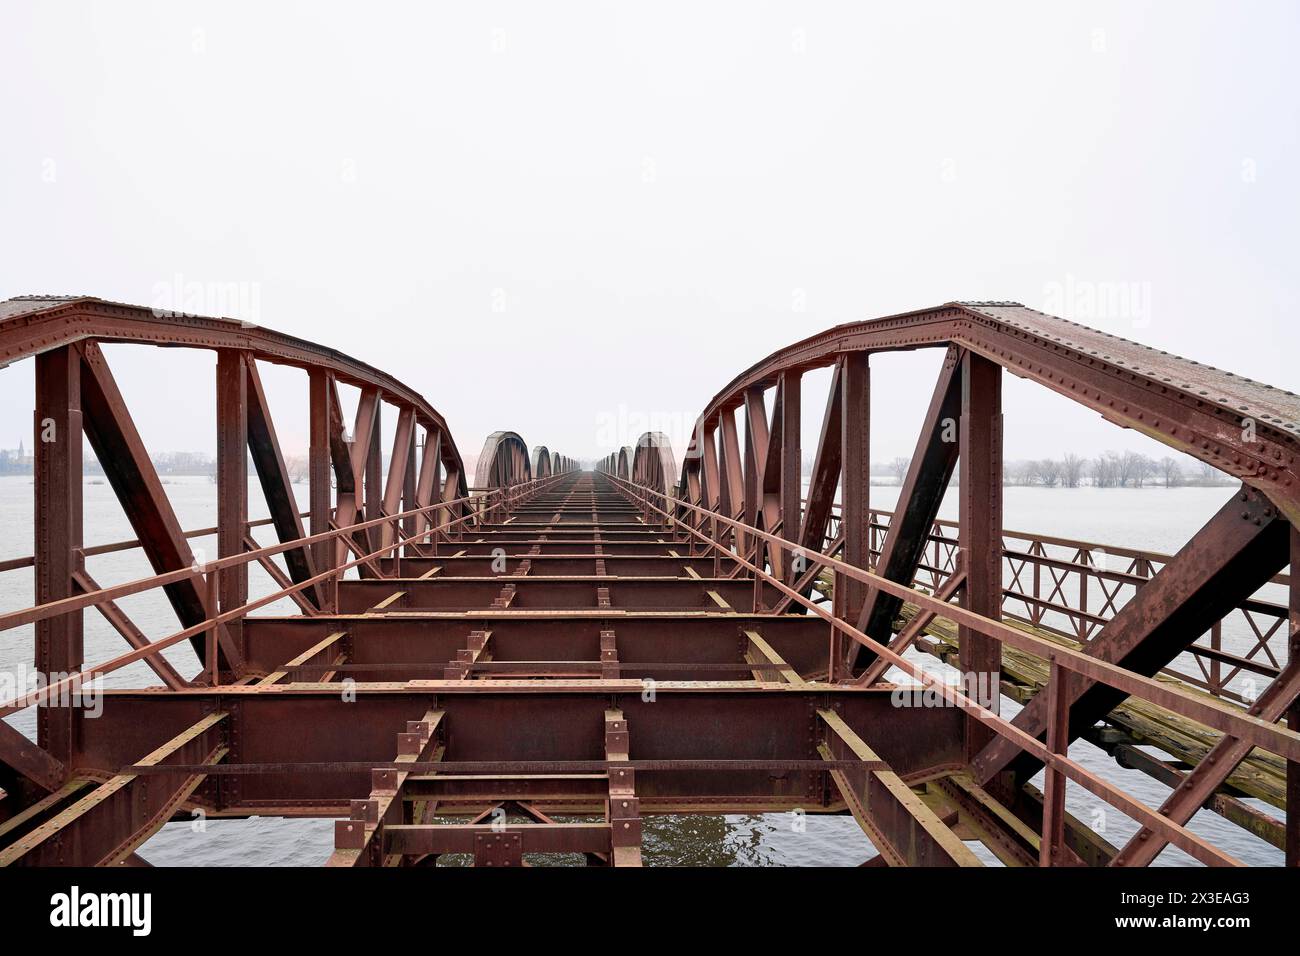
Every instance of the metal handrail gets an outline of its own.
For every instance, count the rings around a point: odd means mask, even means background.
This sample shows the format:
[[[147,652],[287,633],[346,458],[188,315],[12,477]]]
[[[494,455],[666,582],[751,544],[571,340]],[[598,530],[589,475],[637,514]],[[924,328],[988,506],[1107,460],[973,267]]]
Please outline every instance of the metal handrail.
[[[826,555],[809,555],[796,543],[654,489],[613,476],[605,476],[639,497],[644,508],[662,515],[669,527],[680,527],[722,552],[722,544],[649,500],[653,495],[678,508],[685,508],[710,521],[785,551],[804,553],[809,561],[947,618],[999,642],[1045,658],[1054,674],[1048,685],[1049,698],[1061,693],[1062,676],[1066,670],[1187,716],[1221,732],[1271,750],[1293,761],[1300,760],[1300,734],[1110,663],[1032,635]],[[926,672],[869,635],[816,604],[740,554],[728,551],[727,555],[831,625],[833,629],[860,644],[941,695],[949,703],[964,710],[988,728],[1043,763],[1048,771],[1072,780],[1204,863],[1239,865],[1239,861],[1207,843],[1189,831],[1107,783],[1070,758],[1020,729],[961,690]],[[1058,734],[1059,707],[1049,707],[1049,727],[1045,738],[1051,742]]]
[[[474,504],[474,509],[449,521],[405,537],[398,530],[394,541],[354,560],[211,617],[98,665],[68,676],[8,702],[0,704],[0,717],[6,717],[92,679],[153,655],[185,639],[208,632],[210,644],[215,644],[217,627],[314,585],[332,580],[335,588],[345,572],[406,545],[445,531],[484,514],[504,500],[508,501],[535,493],[564,475],[557,475],[500,488],[486,495],[453,499],[395,514],[381,517],[205,563],[202,567],[181,569],[0,615],[0,632],[97,606],[121,597],[151,590],[207,573],[207,591],[214,595],[219,572],[287,551],[334,540],[351,538],[356,532],[391,523],[397,528],[400,521],[461,504]],[[216,654],[209,646],[209,671],[216,681]]]

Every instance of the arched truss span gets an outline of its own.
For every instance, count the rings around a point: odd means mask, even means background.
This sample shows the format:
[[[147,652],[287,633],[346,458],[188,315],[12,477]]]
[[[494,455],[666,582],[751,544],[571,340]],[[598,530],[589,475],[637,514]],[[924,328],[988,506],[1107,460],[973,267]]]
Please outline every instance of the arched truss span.
[[[632,451],[629,474],[626,479],[667,494],[674,485],[677,470],[669,439],[662,432],[646,432],[639,438],[634,450],[625,448],[620,455],[620,468],[627,459],[627,452]]]
[[[1143,432],[1159,442],[1204,461],[1265,494],[1293,521],[1300,521],[1300,396],[1010,302],[954,302],[935,308],[838,326],[782,349],[743,372],[712,399],[701,418],[708,432],[715,431],[724,412],[747,408],[747,395],[778,387],[809,370],[841,363],[845,356],[950,345],[962,359],[968,354],[1042,385],[1096,411],[1114,424]],[[682,477],[703,465],[693,440]]]
[[[243,554],[249,542],[248,465],[250,457],[266,499],[271,522],[281,543],[393,514],[448,501],[443,520],[464,514],[467,488],[461,456],[442,416],[421,395],[393,377],[332,348],[247,323],[221,318],[160,313],[148,308],[87,297],[32,296],[0,302],[0,367],[34,355],[38,419],[51,422],[57,435],[85,433],[153,568],[160,574],[195,566],[196,559],[100,345],[120,343],[209,350],[216,353],[217,457],[217,558]],[[69,597],[94,585],[68,557],[81,549],[81,441],[43,445],[36,459],[37,486],[52,490],[36,497],[37,550],[31,558],[45,601]],[[310,420],[308,530],[304,525],[258,367],[264,361],[306,371]],[[343,563],[350,544],[339,538],[336,548],[317,544],[284,551],[287,579],[299,584]],[[190,627],[208,618],[212,609],[200,575],[167,587],[166,593],[182,625]],[[240,605],[249,594],[246,564],[221,576],[220,606]],[[238,644],[222,624],[219,643],[222,668],[238,672],[242,657]],[[363,531],[358,554],[395,541],[395,528],[385,525]],[[328,604],[324,586],[313,584],[294,598],[310,614]],[[392,448],[381,448],[381,408],[396,407],[398,418]],[[360,390],[355,420],[347,424],[337,388],[340,383]],[[428,529],[431,514],[403,522],[409,534]],[[201,661],[208,665],[206,642],[201,634],[190,641]],[[57,671],[68,667],[57,654],[37,664]],[[154,659],[160,677],[171,687],[178,677]],[[284,576],[277,566],[267,573]]]
[[[498,431],[489,436],[477,463],[474,484],[475,490],[486,490],[566,473],[576,469],[576,462],[541,445],[535,446],[529,455],[527,443],[516,432]]]
[[[559,458],[558,454],[554,455],[544,446],[536,446],[532,453],[532,477],[537,478],[548,477],[558,472],[557,465]]]
[[[508,431],[497,431],[488,436],[477,463],[474,482],[474,489],[484,490],[512,485],[531,480],[533,476],[533,468],[526,443],[517,433]]]
[[[774,353],[738,376],[711,401],[702,415],[675,487],[678,520],[707,534],[706,520],[684,503],[720,512],[794,543],[794,552],[773,549],[739,530],[723,532],[723,548],[733,548],[804,594],[813,589],[819,566],[787,555],[836,553],[843,562],[909,586],[925,560],[943,495],[959,468],[959,567],[948,595],[961,594],[961,605],[986,619],[1003,614],[1002,439],[1002,370],[1029,380],[1241,480],[1221,509],[1090,640],[1087,652],[1149,678],[1168,666],[1228,613],[1247,604],[1288,566],[1300,521],[1300,396],[1012,303],[959,303],[833,328]],[[879,550],[872,552],[869,462],[870,358],[874,353],[942,346],[948,350]],[[903,600],[852,578],[840,581],[834,598],[842,616],[875,640],[899,650],[915,639],[916,629],[893,630]],[[821,434],[809,449],[800,438],[801,376],[811,369],[833,368]],[[1030,777],[1042,764],[1003,736],[985,746],[972,763],[981,784],[1009,769]],[[1121,691],[1093,685],[1070,692],[1069,728],[1093,726],[1125,697]],[[997,673],[1002,652],[996,640],[964,627],[959,634],[965,671]],[[834,668],[867,679],[880,673],[876,656],[863,645],[847,641]],[[638,443],[632,481],[660,490],[657,448]],[[1038,694],[1014,721],[1031,736],[1042,736],[1047,726],[1046,694]],[[804,499],[803,452],[815,452]],[[775,610],[799,610],[786,595]]]
[[[633,462],[636,450],[634,446],[624,446],[617,451],[611,453],[597,463],[595,470],[599,472],[627,480],[631,478]]]

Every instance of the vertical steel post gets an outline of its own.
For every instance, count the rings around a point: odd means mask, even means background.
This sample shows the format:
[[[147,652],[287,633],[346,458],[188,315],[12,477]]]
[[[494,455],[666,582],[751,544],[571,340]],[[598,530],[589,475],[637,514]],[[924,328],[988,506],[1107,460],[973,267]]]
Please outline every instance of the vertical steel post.
[[[314,536],[328,532],[330,527],[331,493],[330,481],[331,459],[330,434],[330,397],[332,385],[328,373],[320,369],[313,369],[309,374],[309,533]],[[319,573],[335,565],[335,549],[333,541],[328,539],[313,545],[314,566]],[[333,587],[321,587],[316,590],[326,604],[321,610],[331,612],[337,608],[324,595],[334,593]]]
[[[410,445],[403,475],[400,511],[404,512],[413,510],[420,506],[417,497],[417,454],[420,450],[417,444],[417,428],[413,422],[410,439]],[[416,535],[418,517],[413,515],[401,520],[401,537],[412,538]]]
[[[1002,427],[1001,400],[1002,368],[995,363],[969,351],[963,357],[959,463],[960,471],[960,517],[959,540],[963,566],[968,574],[962,603],[970,610],[992,620],[1001,620],[1002,564]],[[966,679],[974,682],[984,705],[999,713],[1000,692],[1001,648],[999,642],[964,626],[959,629],[961,669]],[[975,721],[968,721],[967,757],[972,759],[992,738],[992,732]]]
[[[756,527],[761,523],[762,497],[761,472],[765,465],[767,457],[767,445],[770,439],[764,400],[764,389],[759,385],[746,390],[742,413],[745,424],[745,440],[743,452],[743,494],[745,521]],[[761,560],[757,565],[762,568]]]
[[[34,461],[35,603],[40,604],[71,597],[74,593],[72,574],[82,568],[83,493],[82,470],[83,431],[81,397],[81,355],[74,346],[65,346],[37,355],[35,362],[35,408],[33,446]],[[83,663],[83,612],[76,611],[36,622],[34,663],[38,673],[52,679],[81,670]],[[75,714],[70,699],[64,707],[56,699],[38,708],[38,745],[66,764],[73,752]]]
[[[1066,778],[1065,774],[1049,765],[1046,769],[1040,852],[1040,866],[1061,865],[1063,855]],[[1052,660],[1047,688],[1048,712],[1047,746],[1054,754],[1067,755],[1069,740],[1069,695],[1065,692],[1064,683],[1070,673],[1056,661]]]
[[[1287,761],[1286,813],[1285,817],[1286,835],[1285,864],[1289,867],[1300,867],[1300,761]],[[1300,661],[1300,528],[1292,525],[1290,531],[1290,578],[1289,625],[1290,629],[1288,649],[1290,662]],[[1300,728],[1300,699],[1292,702],[1287,714],[1287,727],[1293,731]]]
[[[725,516],[745,522],[749,520],[744,508],[742,462],[734,409],[727,409],[720,416],[720,470],[721,486],[724,497],[722,511]],[[746,548],[746,537],[742,531],[727,526],[727,534],[734,542],[735,552],[744,555]]]
[[[369,442],[363,453],[364,492],[359,500],[364,502],[363,516],[367,522],[381,516],[383,507],[384,483],[384,475],[382,457],[382,428],[383,406],[382,396],[377,396],[375,403],[374,421],[369,436]],[[364,533],[368,544],[367,551],[372,552],[378,550],[382,537],[382,527],[377,524],[366,529]]]
[[[217,559],[238,555],[245,551],[245,539],[248,533],[248,453],[247,368],[244,355],[237,350],[222,349],[217,352],[216,384],[217,390]],[[221,588],[216,594],[217,602],[207,609],[209,615],[241,606],[248,601],[248,564],[241,564],[220,576]],[[231,620],[226,630],[238,642],[242,633],[242,620]]]
[[[206,630],[206,668],[210,686],[215,687],[220,685],[220,657],[218,646],[219,624],[214,623]],[[214,619],[218,614],[218,606],[224,582],[223,578],[231,575],[222,575],[220,568],[214,566],[207,569],[206,586],[206,603],[209,608],[208,612]],[[229,621],[227,625],[228,628],[236,621]],[[247,565],[240,565],[241,570]]]
[[[780,386],[782,394],[781,457],[781,507],[782,537],[797,544],[800,537],[802,517],[801,450],[801,374],[797,370],[780,373]],[[786,584],[793,584],[799,573],[794,570],[792,552],[783,564]]]
[[[834,684],[846,666],[844,650],[845,643],[843,633],[833,620],[830,626],[827,681]],[[844,607],[847,577],[837,570],[831,569],[831,603],[832,617],[837,621],[845,619]]]
[[[841,392],[841,529],[844,539],[844,561],[851,565],[865,570],[869,567],[870,547],[869,535],[870,479],[870,387],[868,354],[864,352],[849,352],[842,357]],[[842,581],[845,593],[841,606],[848,621],[856,622],[861,614],[866,594],[866,584],[846,576]]]

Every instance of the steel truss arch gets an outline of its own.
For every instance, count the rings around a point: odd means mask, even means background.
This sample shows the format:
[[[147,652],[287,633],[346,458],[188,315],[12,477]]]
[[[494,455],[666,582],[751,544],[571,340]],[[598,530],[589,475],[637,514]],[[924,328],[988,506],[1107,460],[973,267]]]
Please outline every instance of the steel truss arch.
[[[1230,614],[1261,606],[1260,589],[1271,583],[1291,586],[1293,607],[1300,590],[1281,573],[1300,559],[1300,396],[1009,302],[952,302],[939,307],[834,327],[774,353],[737,376],[708,403],[674,484],[676,523],[717,538],[722,555],[733,551],[786,583],[801,600],[819,587],[817,555],[837,555],[844,564],[906,588],[933,570],[932,543],[942,497],[957,476],[962,515],[942,594],[987,621],[1003,616],[1002,373],[1008,371],[1241,480],[1241,487],[1186,545],[1149,576],[1139,590],[1091,633],[1086,653],[1148,679],[1161,673],[1196,682],[1172,667],[1185,652],[1213,662],[1218,647],[1194,644]],[[928,346],[948,350],[892,515],[882,535],[869,503],[870,356]],[[1103,680],[1080,681],[1064,689],[1053,682],[1015,717],[1016,729],[1040,739],[1054,727],[1056,751],[1109,714],[1127,695]],[[909,648],[932,618],[895,630],[904,599],[859,577],[834,580],[836,616],[892,652]],[[986,787],[1007,771],[1020,782],[1042,769],[1043,759],[1009,739],[973,725],[968,732],[973,775]],[[802,375],[808,370],[832,368],[826,408],[805,497],[799,431]],[[844,639],[832,650],[829,677],[861,685],[880,681],[887,663],[864,644]],[[964,623],[956,628],[960,669],[968,675],[998,675],[1003,648],[981,628]],[[1226,778],[1247,748],[1232,752],[1228,765],[1190,775],[1165,807],[1182,824]],[[1274,723],[1288,706],[1300,721],[1300,664],[1272,668],[1266,712]],[[1147,864],[1167,842],[1149,826],[1114,860]],[[1291,859],[1300,858],[1300,803],[1292,801],[1286,816]],[[668,490],[641,466],[642,448],[630,482],[652,492]],[[1093,574],[1091,547],[1081,547],[1071,564]],[[775,604],[776,611],[805,611],[788,593]],[[1039,623],[1046,605],[1028,603],[1030,621]],[[733,526],[710,524],[709,512],[734,520]],[[773,548],[762,534],[777,534],[789,547]],[[941,587],[937,573],[924,586]]]
[[[634,450],[630,456],[625,455],[629,451],[626,447],[620,455],[620,470],[626,463],[628,467],[627,479],[655,490],[667,492],[673,487],[677,469],[669,438],[663,432],[645,432],[638,440]]]
[[[537,478],[548,477],[558,472],[555,466],[559,459],[559,455],[554,455],[544,446],[534,446],[532,453],[531,476]]]
[[[420,394],[395,378],[337,350],[245,322],[230,319],[168,313],[89,297],[33,296],[0,302],[0,365],[35,357],[37,419],[51,422],[56,434],[85,435],[156,573],[196,568],[194,577],[168,585],[166,594],[183,626],[207,619],[215,600],[170,501],[111,370],[103,343],[203,349],[216,354],[217,458],[217,558],[239,555],[250,548],[247,483],[250,458],[266,498],[271,522],[282,544],[305,537],[304,516],[314,533],[446,502],[445,516],[463,515],[467,486],[461,456],[442,416]],[[81,563],[81,441],[37,443],[36,550],[29,561],[36,570],[38,598],[52,599],[96,589]],[[301,514],[258,368],[262,361],[306,371],[310,412],[310,509]],[[284,570],[269,561],[263,567],[278,584],[304,584],[292,597],[307,614],[326,609],[331,597],[313,579],[324,568],[338,566],[352,545],[340,538],[335,548],[320,543],[284,551]],[[81,615],[48,626],[68,634],[42,646],[67,646],[70,658],[38,661],[59,671],[80,658]],[[246,566],[224,575],[214,605],[224,608],[242,604],[249,592]],[[243,657],[237,634],[223,624],[217,628],[221,672],[238,675]],[[380,428],[382,405],[397,408],[398,421],[386,475]],[[346,425],[337,387],[340,382],[360,390],[356,422]],[[391,542],[396,530],[385,525],[366,530],[367,545]],[[214,667],[207,643],[197,635],[189,641],[205,668]],[[114,627],[137,643],[139,638],[128,618],[114,610]],[[167,664],[152,662],[168,687],[183,683]],[[407,529],[429,528],[433,515],[428,511],[403,522]],[[331,504],[331,476],[338,492]]]
[[[741,408],[750,389],[775,387],[781,374],[792,375],[835,364],[843,355],[953,346],[971,351],[1018,376],[1036,382],[1095,411],[1114,424],[1143,432],[1158,442],[1207,463],[1265,494],[1293,521],[1300,521],[1300,395],[1010,302],[953,302],[937,307],[833,327],[776,352],[739,374],[711,400],[700,419],[712,426],[723,412]]]
[[[533,467],[526,442],[517,433],[509,431],[497,431],[488,436],[477,462],[474,483],[475,490],[484,490],[505,487],[531,480],[533,476]]]

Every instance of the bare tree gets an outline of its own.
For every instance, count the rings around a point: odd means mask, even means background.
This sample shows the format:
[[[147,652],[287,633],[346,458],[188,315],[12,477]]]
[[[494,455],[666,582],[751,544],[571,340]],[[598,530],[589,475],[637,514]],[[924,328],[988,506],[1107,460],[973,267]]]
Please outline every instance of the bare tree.
[[[1153,464],[1148,457],[1137,452],[1127,451],[1116,458],[1117,468],[1117,480],[1120,487],[1129,487],[1140,488],[1153,471]]]
[[[1045,459],[1036,463],[1037,477],[1044,487],[1054,487],[1060,482],[1061,474],[1061,467],[1059,463],[1051,459]]]
[[[1157,463],[1150,457],[1139,453],[1135,453],[1135,487],[1143,487],[1144,483],[1152,478],[1157,472]]]
[[[906,477],[911,461],[910,457],[896,457],[891,464],[890,469],[897,479],[901,486]]]
[[[1113,452],[1107,452],[1094,459],[1092,463],[1092,472],[1095,486],[1103,488],[1115,487],[1119,482],[1119,457]]]
[[[1173,487],[1180,483],[1182,475],[1179,463],[1171,457],[1165,456],[1159,461],[1159,472],[1163,479],[1165,488]]]
[[[1061,482],[1064,487],[1074,488],[1078,487],[1084,472],[1085,462],[1081,457],[1072,453],[1067,453],[1061,463]]]
[[[1196,461],[1197,469],[1197,483],[1203,485],[1215,486],[1224,483],[1224,474],[1208,462]]]

